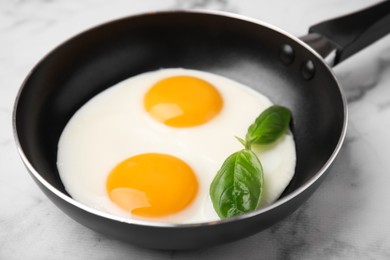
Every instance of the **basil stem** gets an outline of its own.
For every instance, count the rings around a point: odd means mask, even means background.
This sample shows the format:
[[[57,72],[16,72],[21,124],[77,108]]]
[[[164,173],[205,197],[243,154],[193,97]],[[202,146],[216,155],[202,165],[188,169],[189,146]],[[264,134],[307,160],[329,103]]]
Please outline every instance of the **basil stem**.
[[[210,196],[215,210],[220,218],[225,218],[240,215],[254,210],[258,207],[260,200],[263,187],[263,170],[260,162],[256,155],[250,150],[245,149],[234,153],[227,158],[218,172],[210,186]]]

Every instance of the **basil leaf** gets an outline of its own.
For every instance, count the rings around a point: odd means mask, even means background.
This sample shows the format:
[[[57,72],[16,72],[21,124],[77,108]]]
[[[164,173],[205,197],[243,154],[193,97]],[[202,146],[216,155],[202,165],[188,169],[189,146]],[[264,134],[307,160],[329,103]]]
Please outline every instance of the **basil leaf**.
[[[220,218],[225,218],[240,215],[255,210],[259,204],[263,187],[263,170],[260,162],[256,155],[251,150],[244,149],[229,156],[224,162],[221,168],[218,172],[210,186],[210,196],[215,210]]]
[[[291,112],[287,108],[280,106],[274,105],[263,111],[253,124],[249,126],[245,139],[248,146],[250,147],[251,144],[269,144],[277,140],[288,128],[291,118]]]

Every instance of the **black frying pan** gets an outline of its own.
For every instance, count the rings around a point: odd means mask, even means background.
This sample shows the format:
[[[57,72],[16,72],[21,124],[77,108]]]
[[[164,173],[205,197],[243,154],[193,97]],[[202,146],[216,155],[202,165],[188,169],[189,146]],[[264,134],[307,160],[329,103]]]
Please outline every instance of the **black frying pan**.
[[[346,101],[338,83],[330,68],[321,56],[302,41],[275,28],[257,21],[234,15],[215,12],[185,11],[173,11],[138,15],[111,22],[82,33],[59,46],[40,61],[27,77],[16,100],[13,121],[16,140],[21,157],[32,177],[48,197],[67,214],[84,225],[102,233],[142,246],[165,249],[186,249],[214,245],[248,236],[268,227],[287,216],[300,206],[319,185],[341,146],[346,132],[347,114]],[[291,183],[276,203],[243,216],[211,223],[187,225],[156,224],[139,221],[126,221],[88,208],[73,200],[66,192],[59,178],[56,166],[56,155],[58,139],[66,123],[79,107],[99,92],[120,81],[143,72],[172,67],[180,67],[207,71],[225,76],[249,86],[267,95],[273,102],[290,108],[293,115],[292,130],[295,137],[297,153],[296,173]],[[310,28],[312,33],[303,38],[331,63],[336,64],[390,31],[390,0],[349,17],[319,24]]]

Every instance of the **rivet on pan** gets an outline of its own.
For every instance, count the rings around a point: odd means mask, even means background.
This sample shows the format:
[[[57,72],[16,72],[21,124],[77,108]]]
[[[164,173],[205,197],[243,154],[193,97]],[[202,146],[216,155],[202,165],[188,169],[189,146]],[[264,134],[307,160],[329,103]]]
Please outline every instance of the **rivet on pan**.
[[[315,74],[315,68],[314,63],[310,60],[306,60],[308,61],[304,62],[301,68],[301,73],[302,77],[306,80],[309,80],[313,78]]]
[[[294,60],[295,56],[294,51],[292,47],[293,46],[287,45],[289,44],[284,44],[281,49],[279,56],[280,60],[285,64],[287,65],[291,64]]]

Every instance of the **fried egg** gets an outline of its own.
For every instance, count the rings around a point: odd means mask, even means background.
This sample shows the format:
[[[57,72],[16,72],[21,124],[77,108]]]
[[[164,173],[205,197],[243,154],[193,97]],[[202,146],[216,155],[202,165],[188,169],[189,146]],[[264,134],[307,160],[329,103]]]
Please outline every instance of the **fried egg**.
[[[213,221],[220,219],[213,208],[209,193],[210,184],[226,158],[231,154],[243,148],[234,136],[244,137],[248,127],[262,111],[272,105],[271,101],[265,96],[242,84],[218,75],[202,71],[183,69],[163,69],[137,75],[118,83],[92,98],[76,112],[67,124],[60,137],[57,156],[57,166],[61,180],[72,198],[89,207],[114,215],[126,218],[168,223],[197,223]],[[262,208],[278,199],[294,175],[296,156],[294,139],[292,133],[288,132],[274,144],[265,146],[254,146],[254,152],[258,155],[264,170],[264,189],[260,203]]]

